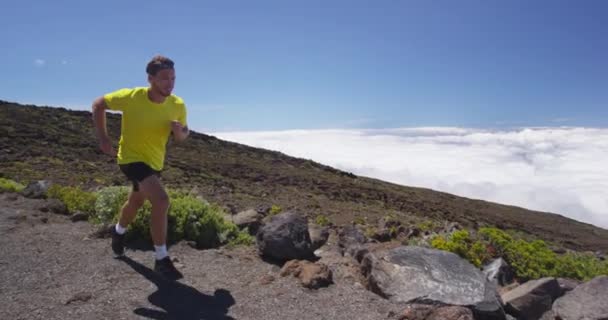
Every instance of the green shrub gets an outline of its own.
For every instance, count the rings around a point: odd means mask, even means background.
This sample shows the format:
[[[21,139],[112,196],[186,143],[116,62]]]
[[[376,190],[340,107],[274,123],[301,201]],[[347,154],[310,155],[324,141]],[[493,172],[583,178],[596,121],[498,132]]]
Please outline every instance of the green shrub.
[[[95,215],[93,221],[96,223],[102,223],[107,224],[112,223],[116,223],[122,207],[128,198],[129,188],[122,186],[113,186],[109,187],[105,187],[97,192],[97,199],[95,205]]]
[[[63,202],[66,206],[69,212],[72,213],[78,211],[89,214],[93,214],[95,212],[96,194],[93,192],[88,192],[76,187],[64,187],[56,184],[52,184],[47,191],[47,197],[57,199]]]
[[[505,256],[505,249],[509,247],[514,240],[511,235],[499,229],[495,228],[479,228],[479,234],[492,245],[496,256]]]
[[[325,215],[321,214],[315,218],[315,223],[320,226],[326,226],[330,224],[330,220]]]
[[[269,210],[269,215],[272,216],[280,213],[281,211],[282,213],[282,208],[280,206],[276,205],[272,205],[270,211]]]
[[[199,199],[182,191],[168,190],[170,201],[170,206],[168,214],[168,223],[167,236],[169,244],[182,240],[195,241],[199,248],[212,248],[223,244],[240,245],[253,243],[253,239],[246,231],[240,231],[236,225],[223,219],[224,212],[220,207]],[[108,187],[99,191],[98,200],[96,205],[98,221],[105,223],[114,223],[118,220],[121,209],[128,197],[128,187]],[[151,206],[147,200],[129,227],[127,239],[141,239],[150,240]]]
[[[25,187],[25,186],[12,180],[4,178],[0,178],[0,193],[3,192],[21,192]]]
[[[377,228],[372,226],[367,226],[364,231],[364,234],[366,238],[372,238],[377,232]]]
[[[598,275],[608,275],[608,261],[602,261],[593,255],[592,254],[578,253],[569,253],[558,256],[554,276],[565,277],[587,281]]]
[[[554,270],[556,266],[556,254],[548,248],[544,241],[540,240],[529,242],[520,239],[512,242],[510,246],[506,248],[506,257],[518,276],[525,279],[535,279],[548,276],[555,274]]]
[[[399,231],[399,227],[393,225],[389,227],[388,231],[391,238],[393,238],[397,237]]]
[[[417,224],[417,228],[422,232],[432,231],[435,227],[435,223],[431,220],[427,220]]]
[[[224,214],[222,209],[218,206],[204,203],[202,210],[198,212],[191,212],[188,216],[188,223],[183,226],[185,239],[191,240],[195,241],[198,247],[203,248],[209,248],[216,247],[222,244],[226,244],[232,240],[239,241],[247,237],[241,233],[245,233],[247,231],[240,231],[234,223],[224,220]]]
[[[242,245],[247,246],[251,245],[255,242],[255,238],[249,234],[248,230],[246,228],[245,230],[239,231],[237,235],[233,239],[229,240],[228,245],[229,247],[233,247],[238,245]]]
[[[496,256],[502,256],[513,268],[518,277],[524,279],[534,279],[547,276],[558,277],[564,277],[582,280],[588,280],[599,275],[608,275],[608,261],[602,261],[590,254],[573,253],[569,253],[562,255],[558,255],[549,248],[544,241],[540,240],[527,241],[522,239],[515,239],[504,231],[494,228],[481,228],[479,234],[496,250]]]
[[[361,216],[356,216],[353,221],[354,224],[357,225],[366,225],[367,223],[366,218]]]
[[[478,267],[487,262],[491,258],[486,249],[486,245],[481,242],[472,240],[467,230],[458,230],[451,234],[447,239],[444,237],[439,235],[434,237],[431,242],[431,247],[441,250],[452,252],[467,260]]]

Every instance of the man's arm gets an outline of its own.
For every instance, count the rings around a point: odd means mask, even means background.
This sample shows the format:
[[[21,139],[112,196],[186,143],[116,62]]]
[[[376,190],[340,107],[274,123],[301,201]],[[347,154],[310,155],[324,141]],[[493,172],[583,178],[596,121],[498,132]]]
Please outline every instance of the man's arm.
[[[93,120],[97,137],[99,140],[99,145],[101,150],[108,155],[115,156],[116,152],[113,147],[107,132],[106,123],[106,111],[108,108],[103,96],[96,99],[93,103],[92,108]]]
[[[183,126],[180,122],[176,120],[177,121],[172,121],[171,126],[172,124],[172,130],[174,138],[176,142],[181,142],[185,140],[189,135],[189,130],[187,126]]]

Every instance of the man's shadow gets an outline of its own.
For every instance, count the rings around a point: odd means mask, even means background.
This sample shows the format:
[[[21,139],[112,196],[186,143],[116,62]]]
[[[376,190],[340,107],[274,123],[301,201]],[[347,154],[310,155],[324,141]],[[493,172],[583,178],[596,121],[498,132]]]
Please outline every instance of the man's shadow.
[[[118,258],[125,262],[135,270],[157,286],[158,290],[150,295],[148,301],[165,311],[160,311],[147,308],[138,308],[134,310],[135,314],[152,319],[183,319],[234,320],[234,318],[227,316],[228,308],[236,303],[229,291],[222,289],[217,289],[213,296],[207,295],[200,292],[194,288],[177,281],[167,280],[149,268],[125,256]]]

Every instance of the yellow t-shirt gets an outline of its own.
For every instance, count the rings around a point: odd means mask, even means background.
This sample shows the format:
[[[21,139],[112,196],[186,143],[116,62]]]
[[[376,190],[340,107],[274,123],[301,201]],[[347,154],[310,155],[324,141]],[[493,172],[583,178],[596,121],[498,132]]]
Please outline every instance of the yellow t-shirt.
[[[171,121],[177,120],[186,127],[186,108],[182,99],[174,95],[168,96],[162,104],[151,102],[148,97],[148,88],[143,87],[121,89],[104,95],[105,103],[110,110],[122,111],[121,135],[117,157],[119,165],[135,162],[144,162],[154,170],[161,171],[163,167],[165,157],[167,140],[171,132]]]

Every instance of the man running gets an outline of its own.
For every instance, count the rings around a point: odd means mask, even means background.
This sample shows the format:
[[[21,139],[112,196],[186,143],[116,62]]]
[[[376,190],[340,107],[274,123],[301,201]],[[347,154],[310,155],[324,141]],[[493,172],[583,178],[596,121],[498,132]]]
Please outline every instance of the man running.
[[[182,99],[172,93],[175,81],[174,62],[167,57],[155,56],[147,65],[149,87],[124,88],[107,94],[95,100],[92,107],[94,123],[101,150],[108,155],[116,156],[120,169],[134,185],[126,203],[122,208],[119,222],[111,229],[112,239],[112,249],[116,257],[124,256],[124,237],[127,227],[134,219],[138,210],[147,198],[152,205],[151,220],[151,234],[155,250],[155,261],[154,270],[170,279],[178,279],[184,276],[175,268],[167,252],[166,242],[167,234],[167,214],[169,206],[169,198],[159,178],[164,163],[167,141],[171,132],[177,143],[185,140],[189,134],[186,119],[186,108]],[[122,111],[121,135],[117,154],[113,147],[106,130],[106,110]]]

